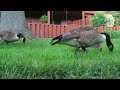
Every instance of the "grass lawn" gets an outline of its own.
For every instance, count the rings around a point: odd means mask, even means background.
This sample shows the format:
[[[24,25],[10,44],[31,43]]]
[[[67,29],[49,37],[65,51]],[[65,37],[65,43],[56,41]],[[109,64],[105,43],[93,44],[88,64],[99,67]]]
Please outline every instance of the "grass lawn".
[[[25,45],[20,41],[8,44],[8,45],[5,43],[0,45],[0,78],[3,79],[100,79],[98,78],[107,79],[116,79],[120,78],[120,40],[118,39],[112,39],[114,46],[115,47],[113,53],[109,52],[107,47],[106,46],[105,41],[102,45],[103,47],[103,51],[101,52],[100,52],[96,49],[89,49],[87,53],[83,52],[81,52],[76,55],[74,49],[75,51],[75,48],[63,45],[59,45],[51,46],[49,43],[51,39],[44,39],[42,38],[38,40],[27,41]]]

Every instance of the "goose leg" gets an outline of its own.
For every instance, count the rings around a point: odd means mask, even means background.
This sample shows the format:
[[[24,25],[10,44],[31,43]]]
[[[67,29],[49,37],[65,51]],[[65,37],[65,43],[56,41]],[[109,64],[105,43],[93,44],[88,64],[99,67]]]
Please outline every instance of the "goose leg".
[[[80,53],[80,44],[78,42],[77,40],[76,45],[77,46],[75,50],[75,54],[79,51]]]
[[[101,44],[97,44],[92,47],[95,48],[96,48],[100,51],[102,51],[102,47]]]
[[[100,50],[98,51],[102,51],[102,47],[98,49]]]
[[[85,50],[87,52],[86,48],[84,47],[82,47],[82,49],[85,53]]]
[[[79,48],[80,50],[80,47],[76,47],[75,52],[76,55],[78,51],[80,52]]]
[[[101,44],[98,44],[98,47],[99,51],[102,51],[102,47]]]
[[[8,42],[5,43],[8,45]]]

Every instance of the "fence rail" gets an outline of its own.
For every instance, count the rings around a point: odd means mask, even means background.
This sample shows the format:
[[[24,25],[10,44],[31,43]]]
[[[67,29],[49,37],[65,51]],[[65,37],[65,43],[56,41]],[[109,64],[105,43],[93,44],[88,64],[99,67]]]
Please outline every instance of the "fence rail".
[[[66,32],[74,28],[78,27],[80,26],[75,24],[61,25],[47,24],[33,23],[28,23],[28,25],[29,29],[33,32],[32,33],[38,37],[45,38],[53,38]],[[112,30],[120,30],[120,26],[109,27],[103,26],[99,26],[101,27],[97,27],[100,32],[102,32],[107,29]]]

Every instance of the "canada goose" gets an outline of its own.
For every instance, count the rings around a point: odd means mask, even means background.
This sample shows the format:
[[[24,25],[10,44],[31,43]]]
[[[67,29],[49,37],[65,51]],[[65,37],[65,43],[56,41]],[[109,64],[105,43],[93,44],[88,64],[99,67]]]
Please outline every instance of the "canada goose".
[[[86,51],[86,48],[92,47],[96,47],[97,48],[101,51],[102,50],[101,43],[105,41],[106,39],[106,44],[109,50],[109,51],[113,51],[114,46],[113,45],[110,39],[110,37],[107,33],[103,32],[102,33],[98,32],[99,31],[95,28],[88,26],[84,27],[77,28],[65,33],[62,35],[56,37],[52,39],[50,43],[51,45],[60,44],[68,45],[74,47],[76,47],[76,52],[79,51],[79,48],[82,48],[82,50]],[[56,40],[58,41],[55,41]],[[56,42],[53,42],[54,41]]]
[[[0,31],[0,38],[2,42],[6,42],[7,44],[12,42],[19,41],[17,40],[22,39],[24,44],[25,44],[26,39],[22,33],[18,33],[18,34],[11,31]]]

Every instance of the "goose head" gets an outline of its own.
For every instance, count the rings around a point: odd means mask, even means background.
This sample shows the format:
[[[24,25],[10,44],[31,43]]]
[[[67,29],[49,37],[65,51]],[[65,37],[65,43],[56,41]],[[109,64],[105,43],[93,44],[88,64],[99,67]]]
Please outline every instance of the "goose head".
[[[26,39],[22,33],[18,33],[17,36],[18,38],[23,40],[23,43],[25,43]]]

